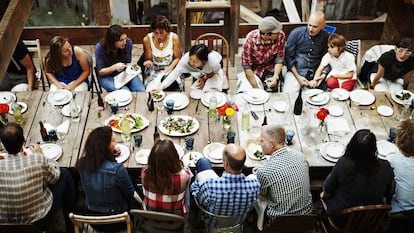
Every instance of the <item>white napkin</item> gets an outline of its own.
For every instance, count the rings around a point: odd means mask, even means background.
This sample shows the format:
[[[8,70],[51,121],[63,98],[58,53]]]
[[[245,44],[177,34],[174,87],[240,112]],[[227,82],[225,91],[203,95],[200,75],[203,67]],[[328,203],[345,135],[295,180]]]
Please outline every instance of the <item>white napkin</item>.
[[[47,131],[54,130],[58,131],[56,132],[58,133],[62,133],[67,134],[69,129],[70,124],[69,120],[65,120],[65,121],[56,127],[46,122],[45,124],[44,122],[44,127],[45,127]]]
[[[211,169],[207,169],[209,170],[204,170],[200,172],[198,172],[196,176],[196,180],[198,181],[200,185],[204,183],[206,180],[218,178],[218,175]]]
[[[70,123],[70,121],[68,120],[66,120],[58,126],[56,127],[57,133],[60,133],[67,134],[69,129]]]
[[[254,203],[254,207],[256,211],[258,216],[257,223],[257,227],[261,232],[263,228],[263,223],[264,219],[265,211],[268,204],[268,201],[266,197],[260,195],[255,204]]]
[[[390,154],[398,152],[398,148],[392,143],[385,140],[379,140],[381,141],[377,141],[377,149],[379,154],[386,156]]]
[[[350,129],[347,120],[344,118],[334,118],[330,119],[327,119],[326,121],[327,125],[328,133],[332,133],[332,134],[340,132],[350,132]]]
[[[124,71],[114,77],[114,84],[115,88],[119,89],[129,82],[130,81],[137,75],[131,75],[126,73],[128,72]]]

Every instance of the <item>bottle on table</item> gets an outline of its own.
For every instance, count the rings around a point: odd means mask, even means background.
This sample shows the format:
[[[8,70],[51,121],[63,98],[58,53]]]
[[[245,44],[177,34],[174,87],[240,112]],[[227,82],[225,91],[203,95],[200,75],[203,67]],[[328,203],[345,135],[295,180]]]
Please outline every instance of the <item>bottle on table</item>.
[[[154,131],[153,138],[154,144],[159,138],[160,140],[160,135],[158,131],[158,127],[156,126],[154,126]]]
[[[298,96],[295,101],[294,105],[294,109],[293,113],[296,115],[301,115],[302,113],[303,104],[302,95],[302,88],[300,88],[299,91]]]
[[[40,131],[43,143],[44,142],[50,141],[49,140],[49,136],[45,127],[44,126],[42,121],[39,121],[40,127]]]
[[[22,106],[15,102],[14,101],[11,105],[11,110],[12,108],[14,118],[16,123],[18,124],[22,124],[24,123],[24,119],[22,113]]]
[[[78,106],[76,102],[76,93],[74,94],[69,106],[70,110],[70,115],[73,123],[74,122],[79,122],[80,119],[79,114]]]
[[[105,108],[104,102],[100,93],[99,94],[99,90],[97,93],[98,97],[98,106],[103,108],[104,110]]]
[[[149,111],[151,112],[154,111],[154,101],[150,92],[148,92],[147,106]]]

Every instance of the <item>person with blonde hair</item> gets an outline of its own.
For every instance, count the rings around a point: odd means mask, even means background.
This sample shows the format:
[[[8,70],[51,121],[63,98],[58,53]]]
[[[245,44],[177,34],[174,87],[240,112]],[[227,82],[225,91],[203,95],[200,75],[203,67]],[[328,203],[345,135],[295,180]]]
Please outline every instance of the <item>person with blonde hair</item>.
[[[193,175],[192,174],[190,169],[184,166],[172,141],[167,139],[163,140],[157,140],[151,150],[148,160],[148,166],[141,170],[141,176],[143,187],[144,197],[143,201],[146,209],[171,213],[184,216],[183,215],[189,211],[185,203],[185,199],[189,184]]]
[[[50,83],[50,91],[55,91],[59,89],[65,89],[71,91],[87,91],[88,88],[87,79],[91,71],[87,55],[83,50],[83,49],[77,46],[72,46],[67,38],[60,36],[54,36],[50,42],[50,49],[45,59],[45,66],[46,76]]]
[[[356,80],[356,68],[355,59],[354,55],[347,51],[345,51],[346,45],[346,40],[342,35],[338,34],[331,34],[328,39],[328,52],[322,58],[320,65],[316,71],[314,80],[311,81],[311,87],[316,87],[320,85],[322,81],[326,80],[326,84],[329,89],[342,88],[349,91],[353,90]],[[322,70],[330,64],[331,71],[327,74]]]
[[[400,221],[393,219],[391,220],[390,229],[401,229],[398,232],[408,232],[412,229],[414,221],[414,147],[414,120],[406,120],[401,122],[397,129],[396,141],[395,143],[399,149],[399,153],[388,155],[387,158],[394,172],[395,186],[395,193],[392,198],[391,203],[392,208],[390,213],[393,215],[401,214],[407,216],[409,221]],[[388,231],[391,232],[396,232],[398,231]]]

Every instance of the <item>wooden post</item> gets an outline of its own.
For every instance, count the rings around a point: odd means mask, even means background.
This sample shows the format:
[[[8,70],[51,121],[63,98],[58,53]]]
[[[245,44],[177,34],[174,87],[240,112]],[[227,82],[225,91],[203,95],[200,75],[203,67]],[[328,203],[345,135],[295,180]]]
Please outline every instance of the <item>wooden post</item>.
[[[1,53],[0,60],[0,84],[3,80],[3,78],[9,64],[11,58],[13,54],[18,41],[23,30],[24,25],[28,16],[29,16],[33,4],[33,0],[11,0],[0,22],[0,49]]]
[[[97,25],[104,26],[111,25],[112,18],[111,13],[110,4],[109,0],[93,0],[93,7],[95,23]]]

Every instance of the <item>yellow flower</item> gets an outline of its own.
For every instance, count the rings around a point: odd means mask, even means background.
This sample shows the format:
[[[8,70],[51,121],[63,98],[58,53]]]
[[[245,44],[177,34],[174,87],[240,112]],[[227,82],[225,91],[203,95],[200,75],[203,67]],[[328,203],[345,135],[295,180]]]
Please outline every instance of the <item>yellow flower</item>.
[[[232,117],[233,116],[235,112],[233,108],[230,107],[226,109],[225,112],[226,116]]]

